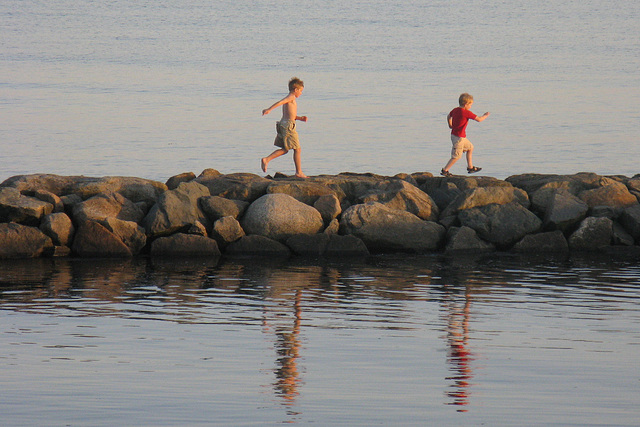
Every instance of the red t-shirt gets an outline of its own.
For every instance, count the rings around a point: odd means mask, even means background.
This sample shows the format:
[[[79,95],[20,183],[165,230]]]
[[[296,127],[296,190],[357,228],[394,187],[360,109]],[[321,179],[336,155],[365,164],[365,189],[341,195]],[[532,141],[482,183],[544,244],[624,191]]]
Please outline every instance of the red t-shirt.
[[[468,124],[468,119],[476,119],[477,116],[469,110],[465,109],[461,107],[455,107],[449,114],[452,119],[452,129],[451,133],[459,137],[466,137],[466,128]]]

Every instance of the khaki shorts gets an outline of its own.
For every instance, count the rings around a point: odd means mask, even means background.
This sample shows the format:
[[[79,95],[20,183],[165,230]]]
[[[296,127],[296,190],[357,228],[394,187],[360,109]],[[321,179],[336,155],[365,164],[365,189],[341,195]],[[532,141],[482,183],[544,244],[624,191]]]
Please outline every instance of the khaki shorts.
[[[459,159],[463,153],[473,150],[474,146],[472,144],[468,139],[464,137],[460,137],[452,134],[451,137],[452,144],[453,144],[451,152],[451,159]]]
[[[276,129],[277,135],[274,142],[275,146],[288,150],[293,149],[300,149],[300,145],[298,136],[297,132],[295,128],[295,121],[281,121],[276,123]]]

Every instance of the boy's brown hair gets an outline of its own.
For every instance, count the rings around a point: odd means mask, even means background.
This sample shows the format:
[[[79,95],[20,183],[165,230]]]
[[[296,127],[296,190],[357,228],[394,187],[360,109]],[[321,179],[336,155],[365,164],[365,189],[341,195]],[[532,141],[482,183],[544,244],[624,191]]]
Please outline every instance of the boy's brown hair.
[[[468,102],[473,101],[473,96],[467,93],[462,93],[459,98],[459,105],[460,107],[464,107]]]
[[[304,87],[304,85],[303,81],[296,77],[292,77],[289,82],[288,85],[289,91],[291,92],[296,89],[294,88],[300,87]]]

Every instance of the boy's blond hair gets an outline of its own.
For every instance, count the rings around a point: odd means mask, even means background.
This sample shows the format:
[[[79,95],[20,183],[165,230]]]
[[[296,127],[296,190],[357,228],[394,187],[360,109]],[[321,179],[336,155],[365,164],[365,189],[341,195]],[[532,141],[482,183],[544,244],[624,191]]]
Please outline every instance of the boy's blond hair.
[[[462,93],[459,98],[459,105],[460,107],[464,107],[468,102],[473,101],[473,96],[467,93]]]
[[[288,85],[289,90],[290,92],[294,90],[299,87],[304,87],[304,85],[303,81],[296,77],[292,77],[289,82]]]

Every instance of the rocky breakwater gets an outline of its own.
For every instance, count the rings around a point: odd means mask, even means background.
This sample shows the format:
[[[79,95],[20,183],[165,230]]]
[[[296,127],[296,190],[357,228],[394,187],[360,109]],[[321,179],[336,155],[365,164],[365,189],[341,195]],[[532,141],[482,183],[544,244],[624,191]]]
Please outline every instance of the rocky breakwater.
[[[631,248],[640,243],[640,177],[602,176],[591,173],[568,175],[523,174],[500,180],[488,177],[435,177],[429,173],[399,174],[393,177],[348,173],[299,179],[278,175],[266,178],[246,173],[223,174],[209,168],[198,176],[190,172],[173,176],[165,183],[134,177],[92,177],[42,174],[15,176],[0,184],[0,258],[23,258],[44,256],[125,257],[147,254],[155,257],[200,256],[360,256],[384,252],[435,252],[519,251],[528,253],[608,250],[612,248]]]

